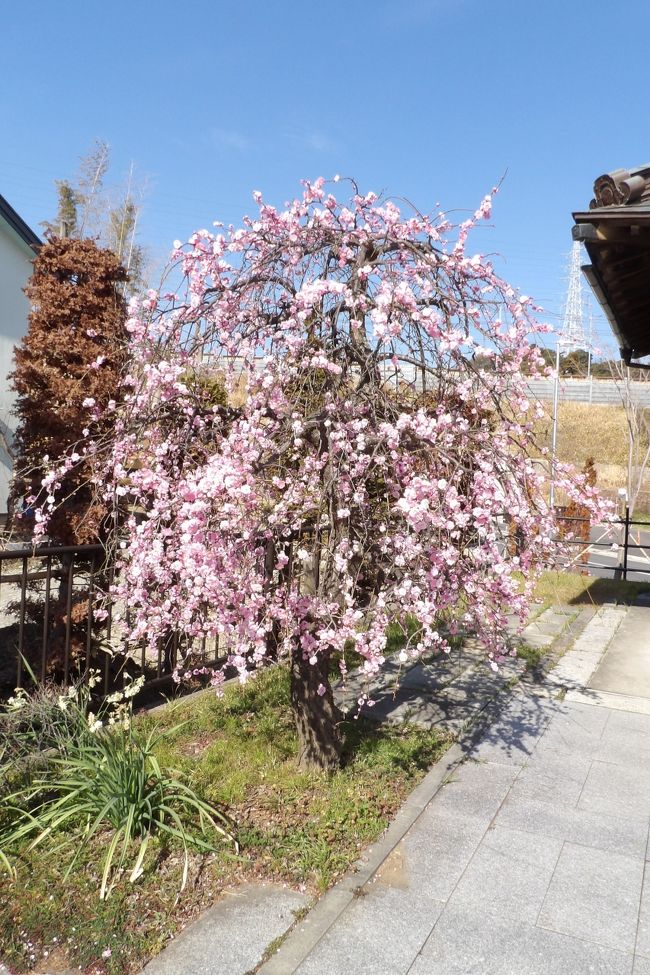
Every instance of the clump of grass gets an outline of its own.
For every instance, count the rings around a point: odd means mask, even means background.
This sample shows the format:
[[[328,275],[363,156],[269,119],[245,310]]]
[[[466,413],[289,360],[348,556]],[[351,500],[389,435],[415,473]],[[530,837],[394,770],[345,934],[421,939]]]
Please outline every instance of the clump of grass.
[[[70,710],[61,707],[62,688],[50,682],[36,685],[31,693],[19,688],[0,710],[0,796],[5,791],[13,775],[26,765],[34,762],[36,758],[52,749],[59,749],[74,736],[77,723],[76,717]]]
[[[418,620],[411,615],[407,615],[403,622],[397,620],[390,623],[386,631],[386,647],[385,651],[386,655],[398,653],[408,642],[415,643],[421,631],[421,626]]]
[[[539,648],[522,642],[516,649],[516,654],[517,658],[525,661],[527,671],[534,670],[541,662],[544,656],[544,652]]]

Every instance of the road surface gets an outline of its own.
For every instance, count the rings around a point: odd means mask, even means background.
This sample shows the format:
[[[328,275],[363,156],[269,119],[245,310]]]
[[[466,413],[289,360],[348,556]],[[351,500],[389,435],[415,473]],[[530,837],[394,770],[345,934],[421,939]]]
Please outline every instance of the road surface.
[[[601,525],[593,527],[590,534],[590,544],[587,551],[589,574],[596,577],[609,578],[622,577],[624,525]],[[627,564],[627,581],[650,582],[650,529],[643,526],[631,525],[629,531],[629,544]],[[581,567],[579,555],[584,549],[577,545],[571,547],[574,551],[573,564]]]

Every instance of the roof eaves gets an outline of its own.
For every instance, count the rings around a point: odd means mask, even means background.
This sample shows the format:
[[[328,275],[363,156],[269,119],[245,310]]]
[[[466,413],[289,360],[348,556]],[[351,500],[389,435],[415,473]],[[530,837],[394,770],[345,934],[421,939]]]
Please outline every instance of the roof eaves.
[[[0,196],[0,216],[22,240],[27,246],[33,250],[38,250],[42,245],[42,241],[31,229],[1,194]]]
[[[603,222],[624,222],[628,224],[650,222],[650,205],[632,205],[601,207],[595,208],[585,211],[576,211],[572,215],[576,224],[588,223],[595,224]]]

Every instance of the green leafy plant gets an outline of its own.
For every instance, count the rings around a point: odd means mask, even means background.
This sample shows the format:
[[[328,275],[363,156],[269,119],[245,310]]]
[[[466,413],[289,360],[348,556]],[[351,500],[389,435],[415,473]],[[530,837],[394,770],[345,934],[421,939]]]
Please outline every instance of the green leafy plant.
[[[32,850],[53,834],[63,834],[59,849],[76,848],[63,878],[67,879],[87,845],[106,829],[109,833],[102,869],[100,899],[105,899],[130,860],[129,880],[134,883],[142,874],[145,854],[153,836],[180,842],[185,853],[181,890],[187,881],[190,847],[209,852],[218,851],[212,833],[238,848],[230,821],[223,811],[202,799],[174,773],[160,766],[154,751],[161,737],[178,729],[160,733],[150,732],[146,737],[133,728],[131,720],[132,699],[139,688],[137,681],[121,692],[111,695],[95,714],[87,710],[89,689],[78,686],[59,696],[58,707],[69,716],[68,734],[58,750],[31,774],[18,779],[18,785],[0,801],[0,861],[11,870],[8,851],[32,837],[28,850]]]

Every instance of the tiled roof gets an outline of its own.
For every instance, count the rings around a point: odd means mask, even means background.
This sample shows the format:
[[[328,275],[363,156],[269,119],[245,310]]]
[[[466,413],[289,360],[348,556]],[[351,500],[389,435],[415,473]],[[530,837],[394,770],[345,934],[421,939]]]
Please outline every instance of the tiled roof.
[[[625,362],[650,355],[650,163],[633,169],[618,169],[597,178],[594,184],[594,196],[587,210],[574,212],[573,237],[583,243],[591,261],[583,269],[610,322]]]
[[[597,178],[594,183],[594,198],[590,203],[590,209],[604,207],[646,204],[650,207],[650,163],[631,170],[618,169]]]

